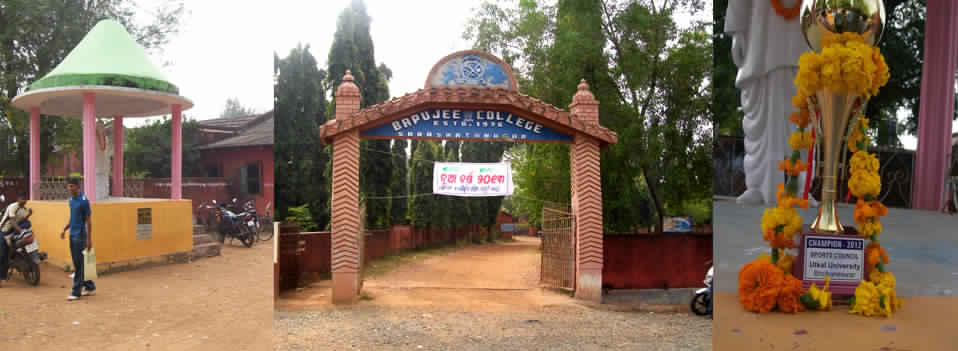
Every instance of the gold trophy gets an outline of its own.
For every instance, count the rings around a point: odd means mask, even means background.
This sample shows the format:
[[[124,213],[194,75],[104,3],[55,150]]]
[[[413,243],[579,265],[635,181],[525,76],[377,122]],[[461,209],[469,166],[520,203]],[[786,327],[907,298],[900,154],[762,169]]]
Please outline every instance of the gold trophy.
[[[856,117],[866,102],[864,98],[850,93],[836,92],[822,87],[810,100],[810,107],[820,111],[820,116],[814,119],[812,124],[816,130],[818,149],[822,151],[823,173],[823,189],[818,214],[811,227],[814,232],[841,234],[844,230],[837,215],[836,200],[836,188],[839,169],[839,158],[845,148],[845,143],[850,132],[849,126],[854,126],[857,122]],[[849,32],[861,34],[869,45],[877,45],[883,31],[886,17],[882,0],[803,0],[801,15],[801,23],[803,34],[810,48],[817,52],[822,52],[821,39],[827,33],[838,34]]]

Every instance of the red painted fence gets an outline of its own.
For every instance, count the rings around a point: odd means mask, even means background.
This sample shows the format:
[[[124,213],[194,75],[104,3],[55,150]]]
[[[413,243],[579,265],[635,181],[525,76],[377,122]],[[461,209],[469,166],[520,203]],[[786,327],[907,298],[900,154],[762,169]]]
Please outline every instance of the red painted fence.
[[[685,234],[672,233],[668,234],[654,234],[604,235],[603,287],[611,289],[639,289],[690,288],[703,286],[702,281],[708,269],[705,263],[712,259],[712,234]],[[407,226],[395,226],[390,230],[367,232],[365,239],[364,262],[399,253],[406,250],[449,245],[462,240],[469,240],[479,227],[469,227],[442,230],[436,229],[418,229]],[[280,258],[284,277],[290,274],[294,276],[306,273],[317,273],[321,276],[330,276],[330,232],[280,234],[280,247],[292,254],[297,246],[303,249],[296,257]],[[289,277],[280,289],[296,287]]]
[[[712,260],[713,248],[713,239],[711,234],[687,234],[670,233],[664,234],[616,235],[604,235],[603,288],[616,289],[652,289],[705,287],[703,281],[709,268],[706,263]]]

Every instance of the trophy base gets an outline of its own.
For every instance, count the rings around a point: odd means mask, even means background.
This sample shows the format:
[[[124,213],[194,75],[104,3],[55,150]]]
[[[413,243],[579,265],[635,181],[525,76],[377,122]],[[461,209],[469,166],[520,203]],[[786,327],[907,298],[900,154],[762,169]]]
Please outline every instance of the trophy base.
[[[820,289],[824,288],[825,282],[822,278],[806,278],[804,270],[813,268],[806,267],[805,261],[809,258],[805,255],[814,251],[819,255],[824,254],[829,255],[841,253],[843,258],[854,254],[860,262],[857,270],[852,270],[851,275],[858,274],[862,279],[844,279],[831,277],[828,291],[832,293],[832,305],[843,305],[848,303],[850,298],[854,295],[856,289],[864,277],[864,238],[858,235],[855,227],[844,225],[844,233],[823,233],[810,230],[809,226],[805,224],[797,246],[798,254],[794,260],[792,272],[795,277],[801,280],[803,289],[809,289],[813,283]],[[830,239],[838,239],[833,241],[842,244],[843,248],[829,249],[816,248],[812,251],[806,248],[809,236]],[[845,264],[852,260],[843,259],[839,262],[834,262],[829,259],[824,259],[819,256],[814,261],[820,265],[816,267],[829,266],[833,263],[838,264]]]

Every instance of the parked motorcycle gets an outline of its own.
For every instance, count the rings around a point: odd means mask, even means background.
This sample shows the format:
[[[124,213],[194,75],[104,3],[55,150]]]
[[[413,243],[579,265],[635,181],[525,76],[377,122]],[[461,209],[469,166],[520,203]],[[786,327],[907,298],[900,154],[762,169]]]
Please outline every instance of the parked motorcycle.
[[[12,233],[10,237],[11,246],[7,255],[9,262],[11,276],[14,270],[20,272],[28,284],[34,286],[38,285],[40,278],[40,273],[39,264],[48,258],[45,252],[39,251],[38,244],[28,220],[25,225],[21,227],[25,231]],[[5,197],[0,194],[0,203],[5,202]]]
[[[229,209],[226,204],[220,204],[213,200],[213,206],[216,210],[216,215],[218,224],[217,228],[220,235],[219,239],[222,244],[228,236],[231,240],[234,238],[238,239],[247,247],[251,247],[255,240],[255,233],[252,229],[254,224],[246,221],[247,213],[235,213]]]
[[[692,311],[697,315],[702,316],[711,314],[710,307],[712,302],[713,294],[712,286],[713,282],[713,266],[708,271],[704,282],[707,287],[697,290],[690,306]]]
[[[244,217],[243,220],[246,225],[250,226],[253,233],[257,234],[261,231],[262,226],[260,222],[260,218],[257,216],[257,212],[254,200],[249,200],[244,203],[243,210]],[[259,239],[259,235],[254,235],[254,237],[257,241]]]

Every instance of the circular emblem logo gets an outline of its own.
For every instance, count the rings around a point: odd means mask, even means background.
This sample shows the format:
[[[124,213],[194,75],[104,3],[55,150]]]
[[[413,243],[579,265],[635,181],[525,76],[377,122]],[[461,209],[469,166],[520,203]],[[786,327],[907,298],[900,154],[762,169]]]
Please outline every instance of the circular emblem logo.
[[[463,77],[469,79],[479,79],[484,74],[482,65],[480,61],[477,57],[464,57],[461,67],[461,72]]]

